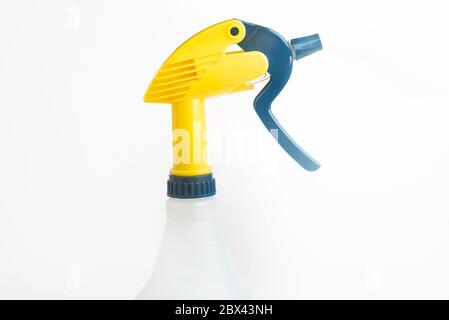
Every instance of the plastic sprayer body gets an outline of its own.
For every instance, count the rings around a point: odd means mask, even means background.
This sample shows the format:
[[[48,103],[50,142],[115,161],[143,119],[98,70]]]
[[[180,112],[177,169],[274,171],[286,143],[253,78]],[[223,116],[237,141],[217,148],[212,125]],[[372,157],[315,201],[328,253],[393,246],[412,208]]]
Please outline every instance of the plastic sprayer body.
[[[268,68],[268,62],[263,54],[256,52],[225,52],[228,47],[241,41],[245,35],[245,28],[239,20],[228,20],[205,29],[182,44],[167,60],[162,66],[151,83],[144,97],[145,102],[170,103],[172,107],[173,141],[173,166],[171,170],[171,176],[176,180],[172,185],[172,195],[182,197],[207,196],[211,194],[200,191],[201,185],[197,188],[193,187],[185,192],[176,192],[179,185],[177,177],[190,177],[183,180],[196,185],[197,180],[192,177],[210,175],[212,171],[207,162],[207,143],[205,137],[206,132],[204,102],[205,98],[216,96],[253,88],[251,81],[264,75]],[[211,176],[204,188],[215,189]]]

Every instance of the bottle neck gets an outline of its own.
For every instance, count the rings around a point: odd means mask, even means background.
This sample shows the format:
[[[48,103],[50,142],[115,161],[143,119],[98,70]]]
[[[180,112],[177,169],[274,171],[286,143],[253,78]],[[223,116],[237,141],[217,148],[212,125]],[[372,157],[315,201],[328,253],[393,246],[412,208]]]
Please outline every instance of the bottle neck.
[[[176,102],[172,104],[173,151],[173,164],[167,184],[167,195],[172,198],[201,198],[211,196],[215,194],[215,179],[213,178],[212,171],[207,161],[207,144],[206,137],[205,108],[203,99],[194,99]]]
[[[173,140],[173,166],[170,173],[175,176],[198,176],[210,174],[212,171],[208,164],[207,157],[206,125],[205,120],[205,108],[203,99],[195,99],[191,100],[186,100],[178,102],[172,104],[172,118]]]

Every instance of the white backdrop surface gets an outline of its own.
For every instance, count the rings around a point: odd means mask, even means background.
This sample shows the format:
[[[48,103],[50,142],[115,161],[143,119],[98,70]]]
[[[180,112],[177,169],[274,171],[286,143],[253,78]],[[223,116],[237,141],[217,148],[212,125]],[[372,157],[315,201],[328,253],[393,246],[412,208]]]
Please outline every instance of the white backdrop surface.
[[[152,272],[165,223],[165,183],[170,165],[171,123],[169,106],[143,104],[142,97],[157,68],[179,44],[204,27],[233,17],[270,27],[290,39],[319,32],[325,49],[296,63],[290,82],[273,105],[274,112],[292,136],[323,165],[314,173],[305,172],[274,143],[252,109],[253,91],[207,100],[207,122],[211,137],[212,163],[218,186],[217,203],[220,227],[232,266],[257,298],[449,298],[449,61],[449,2],[445,1],[148,1],[0,1],[0,298],[55,298],[59,299],[96,298],[133,299]],[[224,150],[223,135],[238,132],[236,147]],[[247,136],[265,146],[260,150],[245,149],[244,142]],[[275,156],[275,161],[267,164],[265,155]],[[241,157],[238,149],[251,150]]]

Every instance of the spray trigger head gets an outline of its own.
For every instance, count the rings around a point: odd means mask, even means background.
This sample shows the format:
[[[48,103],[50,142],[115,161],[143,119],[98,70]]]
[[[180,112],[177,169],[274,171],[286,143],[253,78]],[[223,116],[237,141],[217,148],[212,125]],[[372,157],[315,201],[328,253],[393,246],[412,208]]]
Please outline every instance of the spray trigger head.
[[[262,80],[268,79],[267,83],[255,98],[253,105],[256,112],[262,122],[283,149],[299,164],[307,170],[314,171],[320,167],[319,163],[306,153],[287,133],[273,114],[271,109],[272,103],[283,89],[290,77],[294,61],[316,52],[322,48],[318,34],[287,41],[276,32],[263,26],[235,19],[230,19],[211,26],[199,32],[180,45],[167,59],[162,65],[150,84],[144,96],[144,102],[171,104],[172,110],[173,144],[173,166],[170,172],[170,178],[167,185],[168,196],[178,198],[195,198],[215,195],[215,181],[212,175],[212,170],[207,161],[207,144],[203,138],[205,131],[205,99],[210,97],[229,94],[254,88],[254,84]],[[229,51],[235,45],[243,50]]]

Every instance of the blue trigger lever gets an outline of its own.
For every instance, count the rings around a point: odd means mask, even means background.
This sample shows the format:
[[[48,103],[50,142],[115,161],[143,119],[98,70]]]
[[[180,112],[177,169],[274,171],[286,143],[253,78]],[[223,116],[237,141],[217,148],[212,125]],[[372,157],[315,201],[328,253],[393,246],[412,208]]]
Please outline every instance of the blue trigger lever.
[[[293,61],[300,59],[317,51],[322,49],[321,41],[318,34],[300,38],[292,39],[289,44],[280,34],[268,28],[258,25],[242,21],[246,29],[246,34],[244,38],[238,45],[245,51],[260,51],[267,57],[269,64],[268,72],[270,75],[270,80],[256,97],[254,101],[254,109],[265,126],[273,135],[277,140],[280,145],[293,159],[305,169],[309,171],[316,171],[321,165],[304,151],[287,133],[282,127],[271,111],[271,105],[274,100],[282,90],[288,81],[292,71]]]

